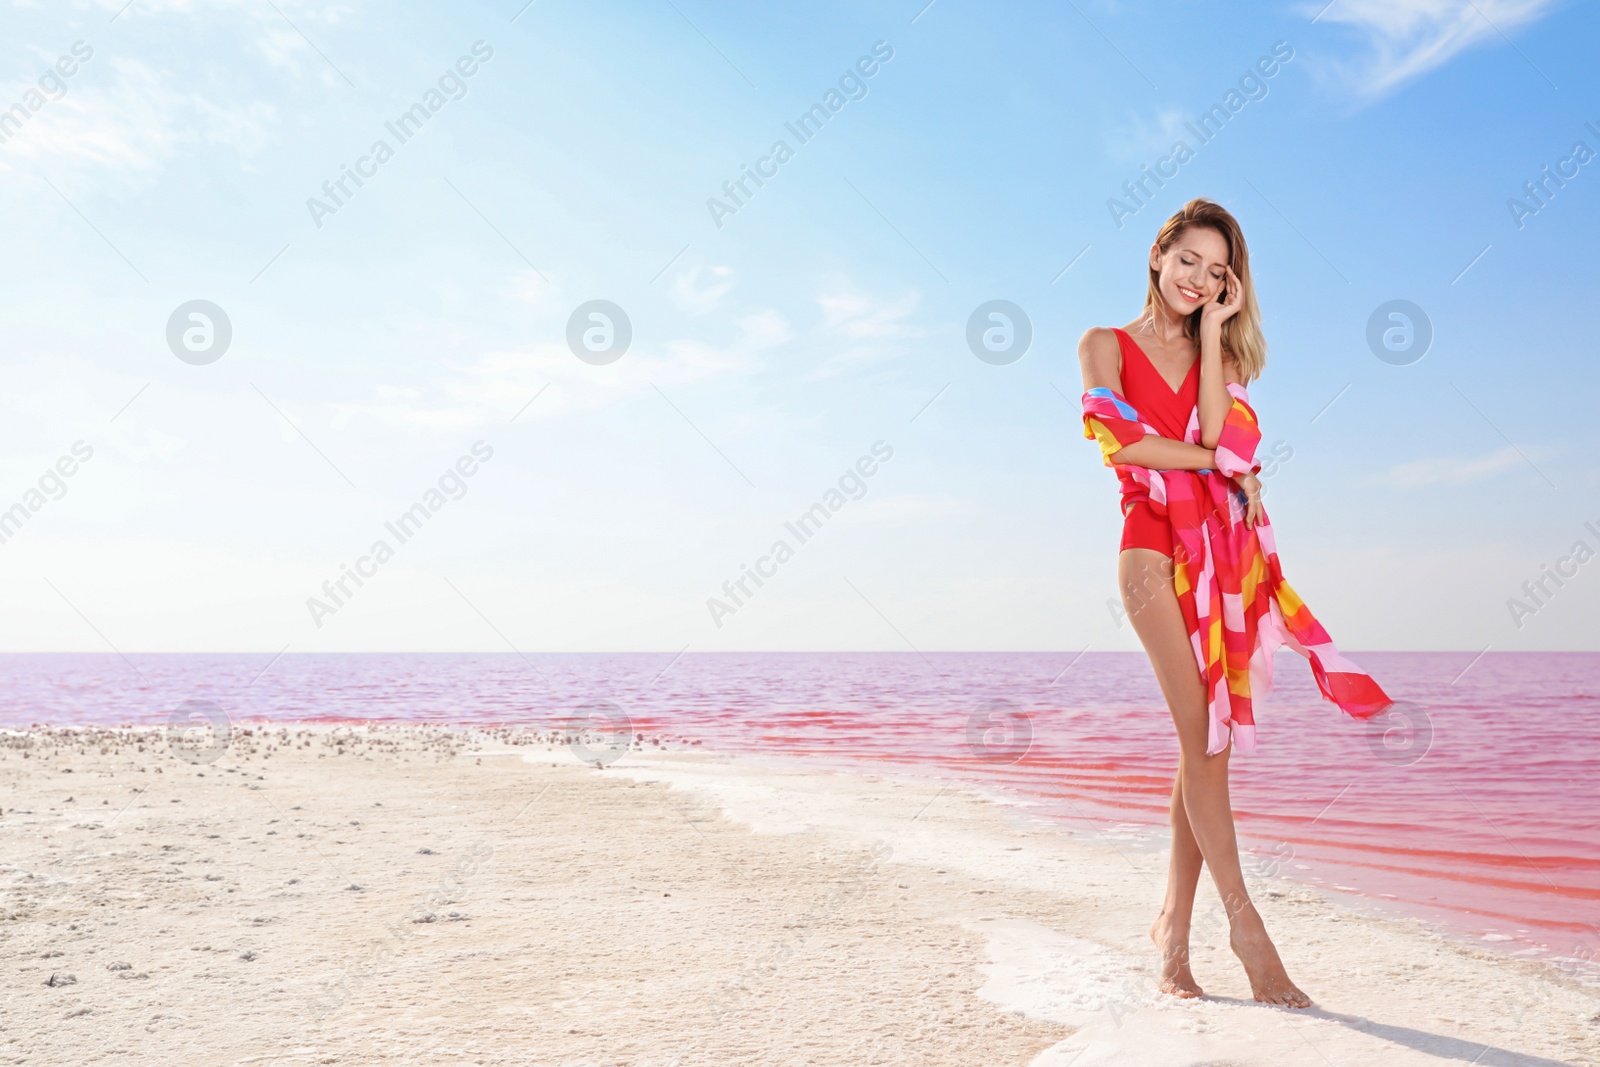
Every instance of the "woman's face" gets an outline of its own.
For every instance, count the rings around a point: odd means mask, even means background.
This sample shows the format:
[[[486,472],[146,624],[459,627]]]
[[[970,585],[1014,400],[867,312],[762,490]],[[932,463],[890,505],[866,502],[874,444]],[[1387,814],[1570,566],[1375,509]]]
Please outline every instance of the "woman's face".
[[[1151,268],[1158,272],[1158,291],[1168,307],[1182,315],[1190,314],[1218,297],[1222,289],[1229,261],[1229,251],[1226,239],[1215,230],[1204,226],[1188,226],[1163,255],[1155,246],[1151,252]]]

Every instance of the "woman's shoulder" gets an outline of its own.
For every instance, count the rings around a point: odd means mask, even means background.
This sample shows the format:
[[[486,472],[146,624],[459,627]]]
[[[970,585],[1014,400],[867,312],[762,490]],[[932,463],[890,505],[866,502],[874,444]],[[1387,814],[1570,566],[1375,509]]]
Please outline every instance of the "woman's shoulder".
[[[1095,326],[1087,329],[1079,340],[1079,353],[1120,352],[1119,327]]]
[[[1121,346],[1116,330],[1109,327],[1091,327],[1081,336],[1078,352],[1085,388],[1105,387],[1120,391],[1123,360]]]

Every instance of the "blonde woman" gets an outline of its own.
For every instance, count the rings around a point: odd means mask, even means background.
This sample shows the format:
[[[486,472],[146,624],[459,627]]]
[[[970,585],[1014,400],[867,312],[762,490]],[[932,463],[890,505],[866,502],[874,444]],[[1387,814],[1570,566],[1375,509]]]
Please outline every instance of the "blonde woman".
[[[1165,901],[1149,933],[1161,952],[1160,989],[1183,998],[1203,995],[1190,969],[1188,941],[1201,865],[1208,866],[1230,922],[1230,946],[1241,961],[1257,1001],[1306,1008],[1312,1000],[1292,982],[1244,883],[1229,798],[1228,758],[1231,747],[1253,750],[1252,682],[1257,696],[1269,689],[1272,651],[1283,643],[1310,659],[1322,694],[1356,717],[1367,718],[1391,704],[1376,683],[1343,658],[1282,578],[1252,454],[1259,437],[1244,388],[1264,368],[1266,353],[1243,234],[1232,214],[1211,200],[1195,199],[1165,222],[1150,249],[1148,289],[1143,314],[1122,328],[1090,328],[1079,343],[1087,437],[1095,437],[1122,484],[1124,521],[1117,574],[1127,615],[1146,651],[1174,721],[1180,745],[1179,767],[1171,798],[1172,847]]]

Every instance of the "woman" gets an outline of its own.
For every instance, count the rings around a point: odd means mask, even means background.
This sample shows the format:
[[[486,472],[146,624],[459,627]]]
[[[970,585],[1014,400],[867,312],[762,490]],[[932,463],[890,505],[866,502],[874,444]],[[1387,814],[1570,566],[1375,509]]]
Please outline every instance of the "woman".
[[[1189,968],[1188,937],[1201,864],[1209,867],[1230,922],[1230,945],[1245,967],[1256,1001],[1305,1008],[1312,1000],[1292,982],[1246,890],[1229,802],[1228,757],[1232,744],[1250,752],[1254,743],[1251,697],[1269,689],[1272,652],[1283,643],[1310,659],[1322,694],[1356,717],[1367,718],[1391,704],[1378,685],[1342,656],[1282,578],[1252,456],[1259,434],[1243,387],[1263,370],[1266,354],[1243,235],[1234,217],[1214,201],[1195,199],[1165,222],[1150,250],[1148,290],[1143,315],[1122,329],[1092,328],[1078,346],[1084,384],[1085,437],[1095,437],[1121,482],[1125,520],[1119,559],[1119,583],[1128,616],[1148,655],[1179,735],[1180,762],[1171,800],[1172,847],[1165,901],[1150,933],[1161,953],[1160,989],[1183,998],[1203,995]]]

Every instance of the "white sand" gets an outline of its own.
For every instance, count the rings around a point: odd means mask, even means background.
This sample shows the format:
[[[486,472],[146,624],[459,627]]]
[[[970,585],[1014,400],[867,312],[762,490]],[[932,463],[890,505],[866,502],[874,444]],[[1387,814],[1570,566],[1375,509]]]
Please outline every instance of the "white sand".
[[[1153,994],[1155,952],[1144,934],[1161,900],[1164,856],[1074,837],[1018,808],[931,781],[832,772],[651,744],[600,771],[555,748],[444,730],[254,729],[209,765],[176,759],[159,733],[38,731],[0,735],[0,1062],[36,1064],[550,1064],[685,1067],[701,1064],[1133,1065],[1600,1064],[1600,997],[1552,968],[1457,944],[1419,926],[1362,916],[1285,882],[1261,880],[1254,892],[1295,978],[1319,1003],[1303,1013],[1254,1005],[1208,886],[1197,921],[1194,970],[1210,996],[1186,1003]]]

